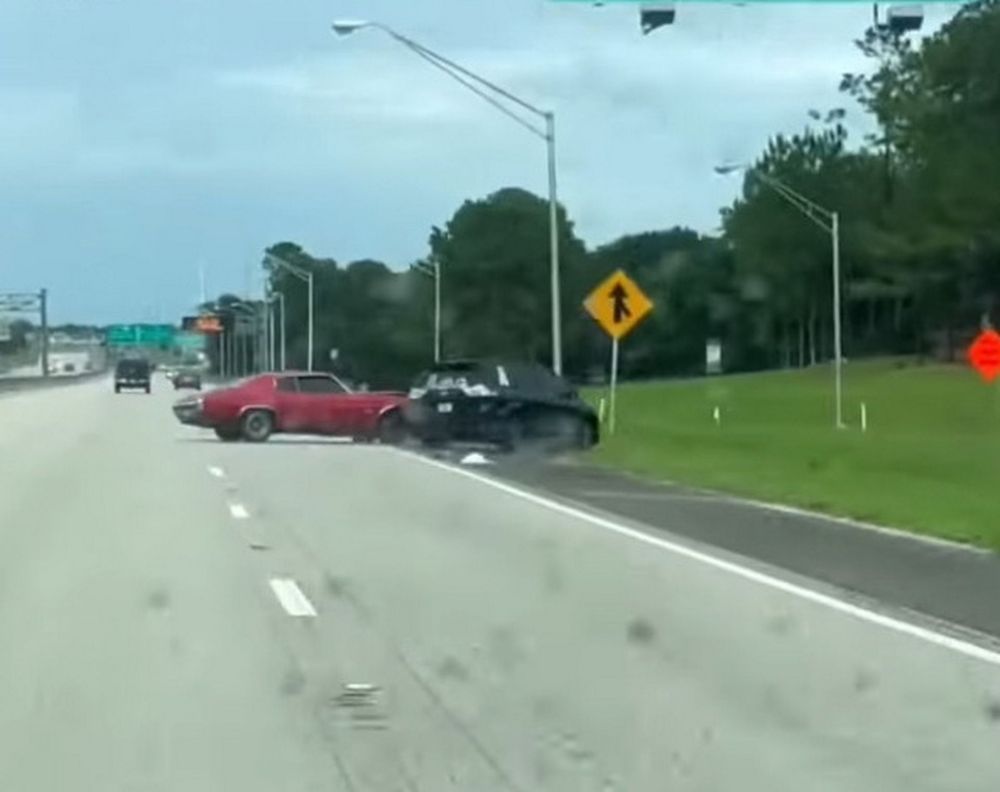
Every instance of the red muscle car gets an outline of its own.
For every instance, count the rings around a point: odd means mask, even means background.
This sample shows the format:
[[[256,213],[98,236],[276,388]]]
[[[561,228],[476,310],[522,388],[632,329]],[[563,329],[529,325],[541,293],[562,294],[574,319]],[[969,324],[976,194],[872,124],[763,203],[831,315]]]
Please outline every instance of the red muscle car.
[[[210,391],[201,396],[185,398],[174,405],[173,410],[180,423],[213,429],[218,437],[225,441],[244,439],[255,442],[265,441],[274,433],[322,434],[393,443],[401,441],[405,435],[405,424],[401,408],[407,400],[406,394],[389,392],[354,392],[331,373],[280,372],[259,375],[232,386]]]

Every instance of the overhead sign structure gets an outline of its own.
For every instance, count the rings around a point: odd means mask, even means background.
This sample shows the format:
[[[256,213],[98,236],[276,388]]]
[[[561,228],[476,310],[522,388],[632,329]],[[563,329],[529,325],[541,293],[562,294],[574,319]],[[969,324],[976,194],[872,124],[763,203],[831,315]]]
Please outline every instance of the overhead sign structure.
[[[204,333],[221,333],[223,329],[221,318],[217,315],[213,314],[203,314],[196,319],[194,328],[197,332]]]
[[[653,303],[633,280],[623,270],[617,270],[594,289],[584,302],[584,307],[612,339],[612,347],[608,423],[609,433],[614,433],[616,416],[616,396],[619,341],[639,324],[653,309]]]
[[[186,351],[203,351],[206,344],[206,339],[204,334],[197,332],[182,332],[175,335],[174,343],[177,348]]]
[[[991,382],[1000,375],[1000,335],[995,330],[986,329],[974,341],[968,351],[968,360],[986,382]]]
[[[109,346],[145,346],[154,347],[169,346],[173,344],[176,329],[171,325],[134,324],[132,325],[111,325],[106,332],[106,340]]]

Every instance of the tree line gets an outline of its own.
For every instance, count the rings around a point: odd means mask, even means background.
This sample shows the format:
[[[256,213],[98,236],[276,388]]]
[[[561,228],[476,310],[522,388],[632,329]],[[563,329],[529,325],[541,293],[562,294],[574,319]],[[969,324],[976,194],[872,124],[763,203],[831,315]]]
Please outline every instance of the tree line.
[[[859,142],[848,141],[844,108],[808,109],[809,122],[798,135],[775,135],[744,173],[741,195],[722,211],[722,233],[711,237],[678,227],[627,235],[590,250],[579,238],[565,206],[559,208],[565,372],[576,380],[594,379],[607,369],[610,342],[580,306],[588,291],[613,270],[625,268],[657,306],[622,346],[622,375],[635,378],[697,375],[704,371],[706,341],[719,339],[727,372],[813,364],[832,358],[831,237],[804,218],[771,186],[775,179],[839,214],[845,355],[912,354],[954,358],[977,328],[995,321],[1000,303],[1000,78],[1000,0],[983,0],[963,6],[951,21],[919,45],[885,27],[870,27],[856,43],[871,64],[864,73],[842,75],[840,90],[874,119],[876,131]],[[402,387],[433,359],[434,292],[425,267],[438,265],[442,274],[442,330],[444,358],[493,355],[550,362],[548,208],[544,199],[513,186],[462,204],[444,226],[431,229],[426,257],[400,272],[372,259],[344,263],[316,255],[291,242],[275,243],[267,252],[314,273],[316,294],[316,364],[378,387]],[[306,366],[306,290],[304,284],[280,269],[269,272],[270,287],[287,295],[289,366]],[[225,295],[205,307],[225,311],[236,296]]]

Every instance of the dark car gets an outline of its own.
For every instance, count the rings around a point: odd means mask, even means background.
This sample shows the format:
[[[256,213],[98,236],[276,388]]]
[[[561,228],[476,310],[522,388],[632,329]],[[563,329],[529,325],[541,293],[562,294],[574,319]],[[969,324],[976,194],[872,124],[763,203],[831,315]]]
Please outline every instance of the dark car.
[[[598,442],[599,426],[596,412],[581,399],[572,385],[543,366],[531,363],[498,361],[454,361],[439,364],[420,375],[410,392],[410,401],[404,410],[409,431],[426,444],[439,444],[454,441],[484,442],[512,449],[525,444],[536,444],[550,451],[590,447]]]
[[[171,379],[175,390],[178,390],[183,388],[190,389],[200,390],[202,386],[202,382],[200,373],[196,371],[188,371],[182,370],[175,373]]]
[[[385,443],[397,443],[405,438],[405,423],[400,409],[406,401],[406,394],[386,392],[354,392],[334,375],[308,372],[282,372],[258,375],[233,386],[209,391],[202,396],[189,396],[174,404],[174,414],[181,423],[212,429],[220,439],[228,441],[243,439],[255,442],[265,441],[272,433],[318,434],[350,437],[361,440],[377,439]]]
[[[148,361],[139,359],[124,359],[116,363],[114,383],[115,392],[119,393],[125,389],[144,389],[147,394],[151,392],[151,368]]]

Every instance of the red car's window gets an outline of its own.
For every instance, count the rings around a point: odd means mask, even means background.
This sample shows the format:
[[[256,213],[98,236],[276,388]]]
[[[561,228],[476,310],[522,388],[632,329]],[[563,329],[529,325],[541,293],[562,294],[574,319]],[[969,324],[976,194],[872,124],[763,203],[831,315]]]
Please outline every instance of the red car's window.
[[[338,394],[347,393],[342,385],[332,378],[327,376],[300,376],[296,378],[299,392],[305,393],[324,394]]]

